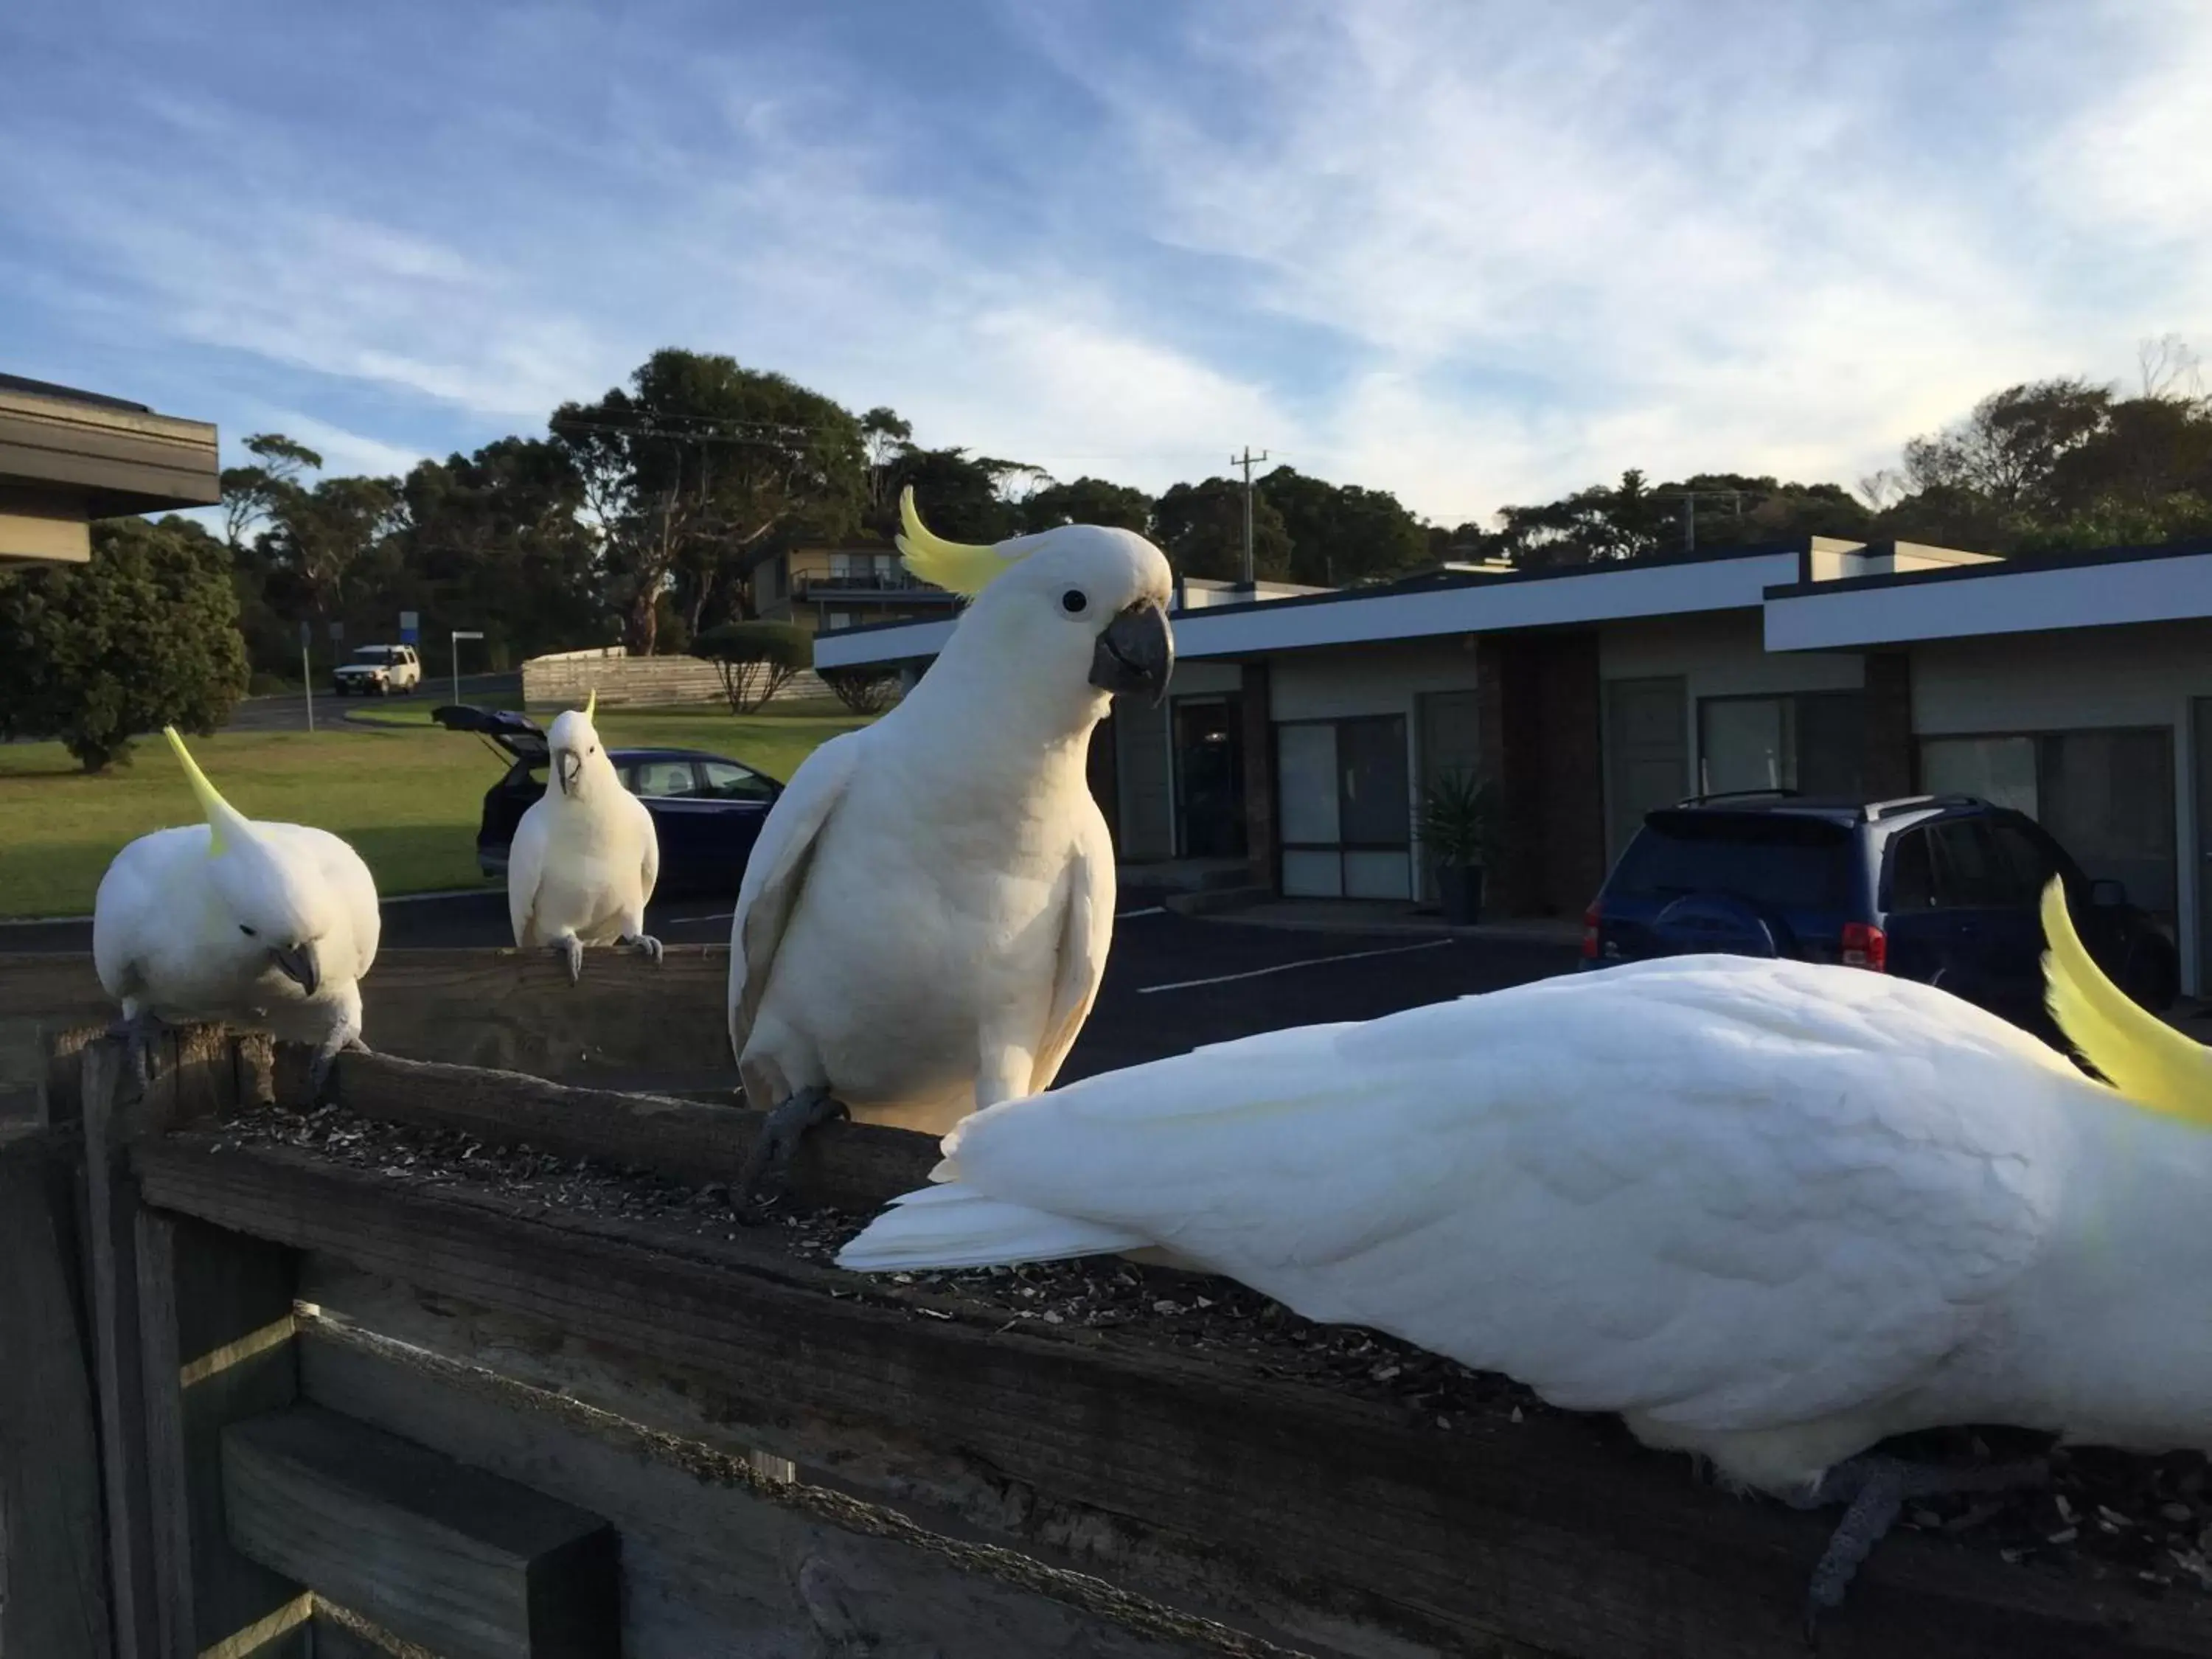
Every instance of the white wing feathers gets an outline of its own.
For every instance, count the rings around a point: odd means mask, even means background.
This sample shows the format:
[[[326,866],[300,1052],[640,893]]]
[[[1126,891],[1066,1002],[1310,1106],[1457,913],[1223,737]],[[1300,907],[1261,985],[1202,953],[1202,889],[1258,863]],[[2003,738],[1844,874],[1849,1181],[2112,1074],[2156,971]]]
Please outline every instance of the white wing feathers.
[[[2039,1176],[2038,1139],[2058,1132],[2050,1099],[2082,1080],[2034,1038],[1917,984],[1790,965],[1699,957],[1547,981],[1358,1024],[1279,1032],[1079,1082],[1058,1093],[978,1113],[948,1137],[943,1176],[1009,1207],[1170,1248],[1321,1319],[1364,1322],[1522,1380],[1567,1408],[1636,1412],[1699,1429],[1787,1424],[1880,1398],[1971,1337],[1978,1310],[2034,1254],[2057,1200]],[[903,1206],[876,1224],[888,1233],[939,1224]],[[960,1222],[966,1258],[979,1255],[977,1213]],[[2010,1097],[1990,1102],[1993,1075]]]
[[[800,765],[770,811],[750,856],[733,917],[727,1003],[733,1055],[742,1055],[785,929],[803,891],[807,870],[818,840],[859,764],[868,728],[840,735],[822,744]]]
[[[1093,810],[1080,818],[1080,842],[1071,862],[1067,902],[1057,953],[1054,993],[1041,1038],[1036,1046],[1030,1092],[1037,1094],[1050,1088],[1086,1021],[1098,990],[1111,945],[1116,895],[1114,846],[1102,815]]]
[[[526,811],[514,834],[510,845],[507,889],[513,935],[518,948],[526,948],[546,942],[536,937],[533,929],[537,896],[544,873],[550,820],[545,813]]]

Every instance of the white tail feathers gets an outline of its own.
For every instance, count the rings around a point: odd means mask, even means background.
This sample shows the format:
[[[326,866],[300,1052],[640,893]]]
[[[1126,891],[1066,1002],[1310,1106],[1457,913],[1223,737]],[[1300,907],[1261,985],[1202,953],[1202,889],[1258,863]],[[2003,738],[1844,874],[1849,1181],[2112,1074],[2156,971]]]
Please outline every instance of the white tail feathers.
[[[1139,1248],[1150,1241],[1126,1230],[1062,1216],[990,1197],[956,1182],[907,1194],[842,1249],[836,1259],[838,1266],[863,1272],[969,1267],[1066,1259]]]

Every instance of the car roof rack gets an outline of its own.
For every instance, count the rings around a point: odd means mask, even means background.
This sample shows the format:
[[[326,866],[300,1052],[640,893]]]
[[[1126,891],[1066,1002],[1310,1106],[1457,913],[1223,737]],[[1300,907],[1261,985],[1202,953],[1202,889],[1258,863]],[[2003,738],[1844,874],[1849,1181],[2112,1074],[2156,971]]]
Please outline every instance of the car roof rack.
[[[1797,799],[1802,793],[1795,788],[1769,787],[1765,788],[1713,792],[1683,798],[1674,804],[1679,807],[1698,805],[1723,800],[1759,799]]]
[[[1876,820],[1904,811],[1954,807],[1987,807],[1990,804],[1982,798],[1965,793],[1953,793],[1942,794],[1923,794],[1897,798],[1869,805],[1866,811],[1869,820]]]

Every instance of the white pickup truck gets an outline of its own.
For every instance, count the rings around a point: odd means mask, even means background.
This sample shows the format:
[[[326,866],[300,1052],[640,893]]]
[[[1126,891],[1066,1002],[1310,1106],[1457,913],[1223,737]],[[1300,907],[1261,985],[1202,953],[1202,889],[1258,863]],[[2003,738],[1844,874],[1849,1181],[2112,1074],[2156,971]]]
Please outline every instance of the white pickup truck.
[[[404,645],[373,645],[358,647],[348,660],[337,667],[332,677],[336,695],[386,696],[415,690],[420,685],[423,673],[415,647]]]

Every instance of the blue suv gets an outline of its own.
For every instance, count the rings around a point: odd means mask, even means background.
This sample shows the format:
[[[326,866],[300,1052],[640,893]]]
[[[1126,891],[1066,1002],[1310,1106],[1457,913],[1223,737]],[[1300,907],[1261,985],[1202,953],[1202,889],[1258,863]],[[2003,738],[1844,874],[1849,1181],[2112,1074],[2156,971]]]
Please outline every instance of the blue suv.
[[[2113,980],[2144,1006],[2163,1012],[2179,993],[2176,947],[2114,881],[2091,880],[2044,828],[2025,814],[1967,796],[1917,797],[1870,803],[1819,799],[1773,791],[1698,798],[1648,814],[1584,917],[1584,968],[1678,954],[1715,952],[1830,963],[1891,973],[1938,986],[2048,1038],[2057,1036],[2044,1008],[2039,897],[2051,875],[2061,876],[2085,945]]]

